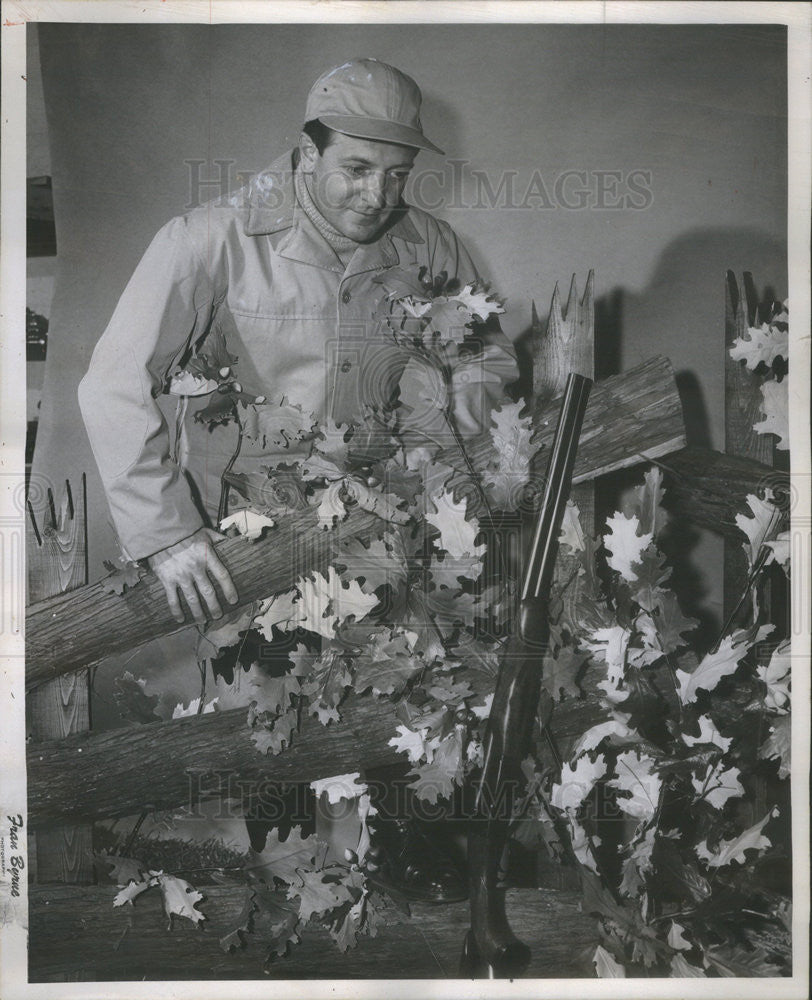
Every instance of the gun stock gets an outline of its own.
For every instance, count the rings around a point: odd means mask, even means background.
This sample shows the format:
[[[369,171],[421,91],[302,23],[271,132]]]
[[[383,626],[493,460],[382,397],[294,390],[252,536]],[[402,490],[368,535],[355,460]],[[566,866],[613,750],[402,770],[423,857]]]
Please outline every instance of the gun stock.
[[[499,863],[504,849],[514,797],[522,784],[521,761],[528,755],[540,690],[542,659],[548,644],[548,603],[565,503],[569,493],[580,431],[592,381],[581,375],[569,374],[550,455],[544,491],[523,576],[516,632],[504,647],[484,743],[482,770],[475,784],[473,804],[475,819],[471,822],[468,837],[468,859],[470,882],[471,928],[466,937],[461,964],[462,976],[493,978],[510,977],[524,970],[530,959],[530,949],[513,934],[506,917],[503,900],[496,887]]]

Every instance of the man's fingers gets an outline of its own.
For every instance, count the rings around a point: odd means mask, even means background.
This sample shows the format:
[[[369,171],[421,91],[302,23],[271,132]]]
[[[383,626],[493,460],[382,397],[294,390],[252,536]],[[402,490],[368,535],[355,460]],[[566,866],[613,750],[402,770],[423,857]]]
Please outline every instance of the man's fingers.
[[[198,587],[200,595],[207,606],[211,617],[216,619],[222,616],[222,609],[215,590],[208,580],[204,583],[199,583]]]
[[[202,624],[205,620],[205,616],[203,612],[197,592],[192,584],[182,586],[183,594],[191,612],[196,621]]]
[[[226,599],[232,604],[238,602],[238,594],[231,577],[228,571],[214,552],[212,551],[209,558],[208,567],[209,572],[219,585]]]
[[[177,622],[183,622],[185,616],[178,598],[176,585],[171,586],[162,581],[165,591],[171,613]]]

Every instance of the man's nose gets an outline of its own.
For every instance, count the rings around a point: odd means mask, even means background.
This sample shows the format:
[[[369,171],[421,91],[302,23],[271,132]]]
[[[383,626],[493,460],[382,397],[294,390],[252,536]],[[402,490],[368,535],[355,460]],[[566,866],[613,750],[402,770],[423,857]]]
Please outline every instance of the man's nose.
[[[386,179],[384,173],[374,173],[367,176],[364,192],[366,202],[370,207],[377,208],[383,208],[386,204]]]

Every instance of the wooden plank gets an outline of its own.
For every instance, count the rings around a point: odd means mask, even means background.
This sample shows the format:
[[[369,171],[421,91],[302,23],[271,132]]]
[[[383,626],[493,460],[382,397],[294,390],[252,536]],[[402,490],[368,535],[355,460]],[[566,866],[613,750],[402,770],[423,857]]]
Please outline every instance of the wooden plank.
[[[735,339],[746,336],[749,326],[760,327],[757,292],[750,272],[744,272],[740,285],[732,271],[727,271],[725,282],[725,450],[728,455],[759,462],[764,467],[774,467],[777,455],[773,436],[753,431],[753,424],[760,421],[763,377],[748,370],[743,362],[731,359],[729,350]],[[749,571],[746,555],[739,539],[726,537],[724,551],[723,607],[725,621],[733,614],[747,588]],[[772,576],[768,569],[760,588],[761,618],[777,626],[774,638],[784,638],[788,632],[788,595],[787,578],[780,572]],[[768,807],[768,781],[762,775],[754,775],[752,800],[743,804],[747,825],[755,823]],[[789,498],[788,472],[784,498],[774,484],[783,478],[779,471],[765,476],[760,489],[750,491],[763,496],[764,487],[772,488],[779,501]],[[738,614],[736,624],[744,624],[750,612],[750,601],[744,601]]]
[[[782,507],[788,511],[790,486],[789,475],[750,458],[728,455],[709,449],[690,447],[672,454],[659,462],[665,473],[665,506],[669,513],[696,526],[705,527],[730,539],[732,547],[739,546],[747,539],[735,523],[735,516],[746,510],[746,495],[758,494],[766,487],[771,488],[779,499],[783,498]]]
[[[41,524],[37,524],[37,513],[28,501],[29,518],[27,522],[27,587],[28,601],[34,603],[75,589],[87,583],[86,479],[83,474],[76,506],[69,481],[65,482],[58,506],[55,503],[52,490],[48,488]]]
[[[86,479],[82,476],[76,506],[69,482],[65,484],[58,506],[54,502],[52,490],[48,490],[45,516],[40,525],[30,504],[27,540],[27,582],[29,599],[35,601],[70,591],[87,583]],[[89,673],[85,670],[52,681],[33,692],[26,699],[29,735],[35,740],[61,738],[70,734],[86,732],[90,729]],[[34,831],[31,842],[35,876],[39,883],[56,881],[79,884],[93,882],[92,847],[92,823],[74,823]]]
[[[73,672],[104,658],[188,626],[178,625],[169,611],[160,583],[151,573],[135,587],[118,596],[97,583],[28,608],[26,627],[26,685],[29,690],[56,676]],[[650,359],[628,373],[612,377],[594,387],[586,415],[574,476],[576,482],[671,453],[685,445],[681,407],[670,363],[663,357]],[[333,532],[324,532],[317,526],[315,509],[291,515],[253,544],[239,538],[226,538],[217,543],[218,554],[230,570],[243,605],[290,588],[302,572],[327,567],[337,538],[368,537],[383,528],[385,522],[363,511],[355,511]],[[552,441],[559,402],[555,400],[535,413],[542,468],[533,475],[543,475],[544,451]],[[464,486],[464,477],[459,478],[454,484]],[[478,448],[491,447],[480,441]]]
[[[342,722],[325,727],[313,718],[304,718],[292,745],[276,756],[260,755],[250,737],[244,708],[142,725],[135,725],[96,734],[83,734],[27,745],[27,760],[30,820],[39,824],[58,822],[64,818],[125,816],[146,809],[168,809],[199,801],[204,792],[214,798],[239,797],[249,791],[258,795],[273,782],[308,782],[332,774],[371,770],[406,761],[388,744],[398,723],[388,703],[370,696],[352,695],[341,706]],[[584,698],[569,698],[555,706],[550,728],[563,754],[586,729],[606,717],[599,688],[600,671],[587,671],[583,682]],[[669,698],[676,697],[667,665],[651,667],[648,678]],[[476,695],[485,697],[488,678],[476,674],[471,680]]]
[[[533,330],[533,395],[535,408],[548,404],[563,393],[567,378],[570,373],[580,374],[592,379],[595,373],[594,272],[590,269],[583,297],[579,299],[576,275],[572,275],[566,307],[562,311],[558,283],[554,289],[546,331],[542,331],[536,321]],[[595,488],[591,482],[573,485],[570,498],[578,506],[583,528],[590,536],[595,534]],[[535,303],[532,310],[535,317]]]
[[[234,927],[228,921],[239,913],[244,899],[244,888],[201,885],[205,898],[199,908],[208,916],[199,929],[186,919],[175,918],[169,932],[157,889],[140,896],[133,907],[112,908],[116,887],[102,886],[80,889],[57,886],[32,890],[29,898],[30,926],[29,975],[31,982],[44,982],[51,974],[80,973],[92,960],[96,981],[125,980],[156,980],[457,979],[461,944],[469,922],[467,903],[445,905],[411,904],[412,918],[381,927],[376,938],[361,937],[357,948],[341,954],[325,928],[307,928],[301,942],[265,970],[265,941],[270,937],[266,919],[257,917],[257,933],[249,936],[246,948],[227,954],[219,948],[218,939]],[[507,915],[532,950],[532,963],[521,978],[532,979],[593,977],[591,958],[598,941],[596,921],[579,911],[580,892],[537,889],[508,889],[506,899]],[[194,884],[194,874],[184,876]]]

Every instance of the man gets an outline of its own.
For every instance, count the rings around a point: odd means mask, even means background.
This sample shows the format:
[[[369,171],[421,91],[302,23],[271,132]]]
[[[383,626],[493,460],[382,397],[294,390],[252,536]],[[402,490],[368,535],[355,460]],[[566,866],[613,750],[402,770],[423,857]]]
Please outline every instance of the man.
[[[423,133],[420,120],[421,91],[411,78],[381,61],[354,59],[323,74],[310,90],[298,149],[285,153],[238,194],[170,221],[155,237],[124,292],[80,386],[80,404],[122,547],[130,559],[146,559],[163,584],[171,610],[179,622],[184,620],[183,600],[197,621],[223,614],[217,587],[228,602],[238,602],[236,588],[213,548],[222,472],[234,453],[234,427],[206,427],[189,419],[185,400],[171,436],[165,391],[172,373],[196,351],[204,352],[214,330],[221,332],[242,392],[262,400],[286,400],[319,417],[352,423],[367,404],[392,394],[402,377],[407,359],[390,340],[377,333],[372,316],[385,291],[377,279],[394,266],[426,267],[432,277],[444,272],[463,283],[477,278],[471,259],[449,226],[401,200],[419,150],[441,152]],[[487,389],[496,394],[516,376],[514,350],[498,332],[479,354],[485,375],[454,398],[454,414],[462,432],[478,430],[477,414],[487,410]],[[234,471],[248,471],[297,457],[297,442],[278,454],[243,441]]]

